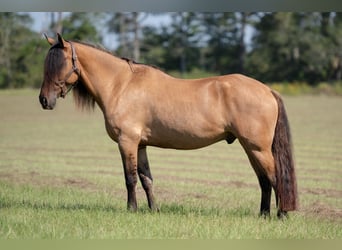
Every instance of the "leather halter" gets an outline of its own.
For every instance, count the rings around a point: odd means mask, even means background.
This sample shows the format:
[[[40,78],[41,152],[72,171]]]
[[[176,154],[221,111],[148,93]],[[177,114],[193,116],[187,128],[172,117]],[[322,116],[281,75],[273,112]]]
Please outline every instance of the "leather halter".
[[[72,67],[66,76],[64,80],[61,80],[55,81],[55,83],[61,90],[60,96],[63,98],[69,93],[71,89],[75,87],[78,81],[81,74],[80,69],[76,66],[77,57],[75,49],[72,43],[73,42],[67,41],[70,45],[72,53]],[[78,77],[78,79],[68,87],[66,87],[67,80],[70,78],[73,73],[76,73]]]

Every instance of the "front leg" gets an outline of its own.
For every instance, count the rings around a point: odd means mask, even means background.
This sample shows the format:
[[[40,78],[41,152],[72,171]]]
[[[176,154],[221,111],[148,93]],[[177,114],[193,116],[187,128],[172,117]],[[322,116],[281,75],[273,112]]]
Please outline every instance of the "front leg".
[[[131,211],[136,211],[137,209],[136,191],[137,177],[137,158],[138,144],[133,141],[126,138],[121,138],[119,142],[119,147],[123,164],[126,185],[127,191],[127,209]]]

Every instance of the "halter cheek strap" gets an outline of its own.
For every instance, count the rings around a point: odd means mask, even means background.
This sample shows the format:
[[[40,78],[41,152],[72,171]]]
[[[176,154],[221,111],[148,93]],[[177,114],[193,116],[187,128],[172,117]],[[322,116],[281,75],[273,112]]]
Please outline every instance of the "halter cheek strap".
[[[67,41],[70,45],[72,53],[72,67],[66,76],[64,80],[61,80],[55,81],[55,83],[61,90],[61,94],[59,95],[63,98],[69,93],[71,89],[75,87],[78,81],[81,74],[80,69],[78,68],[76,63],[77,59],[77,55],[74,47],[72,43],[73,42]],[[76,73],[78,77],[78,79],[68,87],[66,87],[66,83],[73,73]]]

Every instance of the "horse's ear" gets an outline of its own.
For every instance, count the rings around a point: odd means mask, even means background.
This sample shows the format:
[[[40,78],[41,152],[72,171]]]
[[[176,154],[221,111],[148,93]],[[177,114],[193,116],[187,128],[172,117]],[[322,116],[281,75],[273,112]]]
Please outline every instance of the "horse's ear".
[[[51,45],[55,44],[55,40],[52,38],[48,37],[46,33],[44,33],[44,35],[48,43]]]
[[[66,47],[64,45],[65,41],[62,37],[61,34],[57,33],[58,41],[58,42],[61,46],[62,48]]]

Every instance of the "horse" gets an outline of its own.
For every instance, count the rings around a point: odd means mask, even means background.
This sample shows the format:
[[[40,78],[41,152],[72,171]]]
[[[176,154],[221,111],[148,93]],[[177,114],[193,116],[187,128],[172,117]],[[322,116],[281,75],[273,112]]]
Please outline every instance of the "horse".
[[[170,76],[158,68],[116,56],[102,48],[94,45],[78,41],[67,41],[58,33],[56,39],[45,36],[51,46],[46,56],[44,66],[44,77],[39,96],[39,100],[43,109],[52,110],[55,106],[57,97],[65,97],[72,88],[76,106],[86,109],[92,109],[96,103],[103,112],[106,131],[110,138],[117,143],[121,155],[127,192],[127,210],[137,211],[136,188],[138,177],[146,194],[149,208],[153,211],[159,211],[153,191],[153,180],[146,151],[147,146],[185,150],[202,148],[222,140],[230,144],[237,139],[243,148],[258,179],[261,192],[260,215],[269,217],[272,187],[275,195],[278,218],[288,217],[288,211],[296,211],[298,201],[295,168],[293,157],[290,127],[283,100],[279,94],[261,82],[241,74],[233,74],[197,79],[181,79]]]

